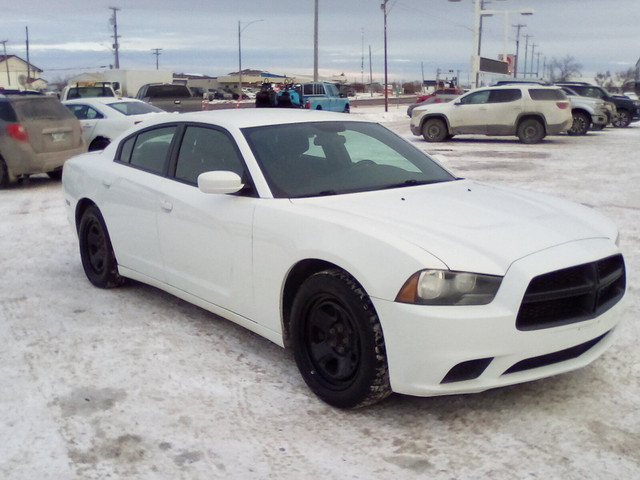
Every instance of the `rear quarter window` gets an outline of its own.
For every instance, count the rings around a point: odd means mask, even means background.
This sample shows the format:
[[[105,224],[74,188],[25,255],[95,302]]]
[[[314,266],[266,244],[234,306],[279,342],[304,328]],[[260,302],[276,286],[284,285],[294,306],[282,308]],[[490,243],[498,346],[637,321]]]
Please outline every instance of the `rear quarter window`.
[[[17,122],[17,118],[14,110],[11,105],[8,101],[0,101],[0,120],[11,122]]]
[[[552,101],[563,100],[567,98],[565,93],[559,89],[529,89],[528,91],[530,96],[532,100],[541,101]]]

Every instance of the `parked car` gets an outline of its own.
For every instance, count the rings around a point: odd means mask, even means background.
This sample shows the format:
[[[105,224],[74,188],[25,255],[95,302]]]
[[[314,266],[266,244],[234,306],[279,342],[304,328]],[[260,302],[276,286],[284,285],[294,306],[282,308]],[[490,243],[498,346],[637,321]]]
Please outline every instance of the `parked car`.
[[[425,140],[431,142],[441,142],[460,134],[480,134],[494,136],[516,135],[522,143],[538,143],[547,135],[554,135],[568,130],[573,125],[569,99],[559,87],[526,84],[520,85],[515,84],[482,88],[470,91],[452,102],[418,106],[413,110],[410,125],[412,133],[417,136],[422,135]]]
[[[82,98],[107,97],[115,97],[116,94],[109,82],[99,82],[93,85],[83,85],[81,86],[77,85],[67,86],[63,88],[60,98],[63,102],[68,100]]]
[[[568,87],[562,87],[563,91],[567,94],[571,102],[571,108],[573,119],[572,127],[566,132],[570,135],[585,135],[590,128],[599,130],[605,127],[610,121],[615,111],[615,107],[612,109],[608,108],[606,102],[601,99],[591,97],[587,97],[580,95],[572,89]]]
[[[179,113],[203,110],[203,98],[199,96],[193,96],[191,92],[187,86],[183,84],[169,84],[154,83],[141,86],[136,95],[136,99],[152,104],[165,111],[170,112],[179,112]]]
[[[430,96],[419,102],[410,105],[407,109],[407,114],[410,118],[414,109],[419,106],[422,106],[434,103],[446,103],[458,98],[461,94],[436,94]]]
[[[86,98],[62,102],[76,117],[81,122],[83,139],[88,146],[88,151],[102,150],[115,138],[130,127],[141,122],[157,113],[164,113],[164,111],[154,106],[138,100],[118,97],[107,97],[103,98]]]
[[[451,99],[456,97],[462,94],[463,92],[462,90],[454,87],[445,88],[437,89],[431,93],[420,95],[416,98],[416,103],[420,103],[430,98],[438,96],[442,98],[447,98],[447,97]]]
[[[640,120],[640,103],[630,99],[612,95],[603,88],[599,86],[583,82],[559,82],[555,84],[557,85],[570,88],[580,95],[601,99],[607,102],[611,102],[615,107],[616,112],[611,120],[612,126],[621,128],[626,127],[632,122]]]
[[[566,372],[589,364],[611,344],[622,311],[619,302],[625,291],[625,263],[617,246],[618,230],[612,222],[590,208],[541,194],[459,179],[405,139],[378,124],[337,113],[284,109],[242,109],[156,116],[103,150],[74,158],[64,167],[63,188],[68,217],[78,235],[80,255],[86,276],[97,287],[114,287],[129,278],[148,283],[231,320],[293,351],[300,373],[310,388],[328,404],[346,408],[367,405],[386,397],[391,391],[423,396],[475,392]]]
[[[62,165],[69,158],[85,151],[86,147],[83,141],[79,122],[60,102],[57,98],[50,96],[18,93],[16,94],[0,94],[0,187],[5,187],[10,183],[34,174],[47,173],[52,179],[60,179],[62,172]]]

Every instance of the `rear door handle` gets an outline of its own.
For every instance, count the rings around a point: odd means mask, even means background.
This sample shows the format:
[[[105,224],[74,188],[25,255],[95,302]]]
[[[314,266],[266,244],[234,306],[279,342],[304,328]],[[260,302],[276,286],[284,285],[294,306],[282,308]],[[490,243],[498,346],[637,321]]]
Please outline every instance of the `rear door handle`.
[[[161,202],[161,207],[164,211],[169,212],[171,212],[173,208],[173,204],[170,202],[165,200]]]

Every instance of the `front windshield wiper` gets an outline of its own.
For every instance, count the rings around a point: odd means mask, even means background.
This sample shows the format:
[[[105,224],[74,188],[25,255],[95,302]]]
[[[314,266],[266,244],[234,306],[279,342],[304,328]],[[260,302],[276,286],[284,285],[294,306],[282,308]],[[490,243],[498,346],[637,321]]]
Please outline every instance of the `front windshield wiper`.
[[[406,187],[406,186],[425,185],[439,183],[450,181],[449,179],[443,180],[445,179],[433,180],[422,180],[410,179],[403,182],[385,185],[380,186],[379,189],[386,189]]]

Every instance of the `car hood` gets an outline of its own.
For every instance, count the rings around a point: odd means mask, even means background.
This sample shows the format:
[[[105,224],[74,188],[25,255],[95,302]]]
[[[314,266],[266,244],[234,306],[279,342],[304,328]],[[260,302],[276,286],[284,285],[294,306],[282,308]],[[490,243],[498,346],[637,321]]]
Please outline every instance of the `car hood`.
[[[389,231],[397,238],[416,246],[436,257],[451,269],[499,275],[503,275],[514,261],[536,252],[570,242],[594,238],[616,238],[617,227],[605,217],[586,207],[542,194],[488,185],[466,180],[438,184],[320,198],[292,200],[293,204],[305,204],[325,211],[325,216],[316,210],[313,214],[343,224],[345,228],[357,229],[366,234],[389,236]]]

